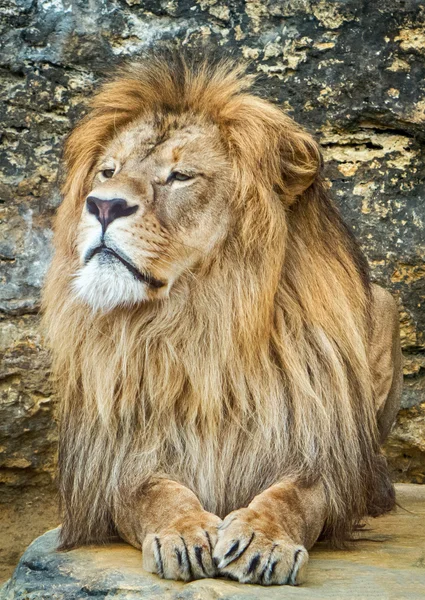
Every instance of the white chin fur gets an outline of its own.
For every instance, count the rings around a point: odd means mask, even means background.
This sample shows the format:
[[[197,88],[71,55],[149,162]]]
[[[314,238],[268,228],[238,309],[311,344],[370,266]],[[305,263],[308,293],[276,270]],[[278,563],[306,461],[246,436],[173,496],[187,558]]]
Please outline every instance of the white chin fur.
[[[113,260],[100,264],[99,257],[93,257],[90,262],[79,270],[76,275],[73,285],[73,289],[77,297],[85,302],[97,311],[107,312],[118,306],[130,306],[148,300],[146,284],[135,279],[133,275],[120,262]]]

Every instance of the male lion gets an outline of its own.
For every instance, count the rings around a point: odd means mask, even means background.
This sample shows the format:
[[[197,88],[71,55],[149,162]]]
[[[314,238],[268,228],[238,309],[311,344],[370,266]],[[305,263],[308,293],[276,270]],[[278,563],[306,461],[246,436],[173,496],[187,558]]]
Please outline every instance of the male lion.
[[[310,549],[321,534],[340,545],[365,515],[378,515],[394,507],[394,493],[380,449],[398,410],[401,380],[397,308],[388,293],[370,283],[366,261],[330,199],[320,176],[321,156],[317,142],[278,108],[249,91],[252,79],[227,62],[194,66],[176,56],[172,61],[153,58],[125,67],[96,94],[87,117],[77,126],[66,144],[67,179],[56,223],[55,254],[44,293],[45,316],[61,398],[59,469],[64,518],[61,533],[61,549],[102,541],[116,533],[143,552],[143,567],[163,577],[186,580],[223,575],[241,582],[294,585],[302,581]]]

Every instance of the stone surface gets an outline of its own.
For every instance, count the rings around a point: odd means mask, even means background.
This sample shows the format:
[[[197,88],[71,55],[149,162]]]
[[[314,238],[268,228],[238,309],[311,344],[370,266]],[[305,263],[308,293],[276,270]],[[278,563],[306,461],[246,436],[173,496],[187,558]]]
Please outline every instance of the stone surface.
[[[141,552],[123,543],[115,543],[100,547],[89,547],[65,553],[56,553],[57,530],[50,531],[33,542],[23,555],[12,578],[0,592],[0,600],[82,600],[94,597],[127,600],[159,598],[163,600],[241,600],[245,599],[298,600],[333,598],[337,599],[418,600],[425,598],[425,486],[398,485],[398,501],[404,508],[394,513],[370,522],[367,530],[362,533],[350,551],[333,551],[320,544],[312,551],[307,582],[299,588],[272,586],[267,588],[254,585],[245,585],[219,579],[198,580],[187,584],[163,580],[141,569]]]
[[[425,106],[425,6],[421,0],[197,0],[0,0],[0,352],[3,358],[0,370],[0,502],[10,502],[30,486],[51,486],[55,459],[56,429],[54,419],[56,401],[48,377],[49,361],[37,328],[40,288],[51,254],[51,220],[60,199],[57,183],[61,150],[65,135],[84,111],[84,103],[103,74],[123,58],[135,56],[159,39],[172,40],[185,45],[200,41],[250,61],[250,70],[260,75],[257,92],[284,107],[292,117],[307,127],[321,142],[327,164],[326,173],[332,193],[369,259],[374,279],[391,290],[399,302],[406,375],[403,408],[386,449],[395,480],[425,483],[425,247],[424,136]]]
[[[40,486],[35,487],[29,486],[25,489],[21,488],[19,494],[9,494],[9,501],[0,504],[0,585],[10,577],[24,549],[37,537],[60,523],[58,498],[56,490],[51,486]]]

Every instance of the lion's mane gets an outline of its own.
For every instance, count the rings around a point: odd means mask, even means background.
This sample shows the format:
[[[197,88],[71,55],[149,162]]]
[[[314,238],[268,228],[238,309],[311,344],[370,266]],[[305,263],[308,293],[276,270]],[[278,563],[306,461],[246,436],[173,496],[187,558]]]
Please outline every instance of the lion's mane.
[[[249,91],[253,80],[228,62],[190,67],[183,59],[150,59],[123,68],[94,98],[90,112],[68,139],[65,152],[67,177],[55,227],[55,254],[44,291],[44,318],[61,399],[59,462],[60,491],[64,512],[61,543],[64,548],[104,539],[113,532],[114,511],[131,509],[131,500],[155,472],[176,479],[193,490],[207,509],[221,516],[248,503],[253,496],[288,474],[308,484],[322,477],[330,506],[325,533],[339,544],[366,513],[378,514],[393,507],[393,494],[380,453],[368,359],[370,291],[366,261],[328,196],[320,177],[321,155],[314,139],[278,108]],[[143,114],[185,115],[194,112],[219,125],[232,162],[237,191],[228,196],[238,225],[223,246],[195,273],[184,275],[176,282],[169,299],[111,311],[106,314],[96,313],[73,297],[71,282],[77,269],[76,230],[96,159],[114,132]]]

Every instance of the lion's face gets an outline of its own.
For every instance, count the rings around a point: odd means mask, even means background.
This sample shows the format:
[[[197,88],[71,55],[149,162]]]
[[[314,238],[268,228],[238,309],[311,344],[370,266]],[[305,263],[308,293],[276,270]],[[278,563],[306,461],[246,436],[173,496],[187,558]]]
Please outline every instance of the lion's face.
[[[77,247],[80,263],[74,286],[78,296],[97,310],[107,311],[119,305],[132,305],[143,301],[166,298],[179,276],[207,259],[226,237],[230,220],[228,199],[232,189],[230,164],[220,138],[218,127],[198,121],[188,122],[186,116],[186,122],[158,123],[152,118],[132,123],[114,137],[106,147],[95,168],[91,188],[82,208],[77,234]]]

